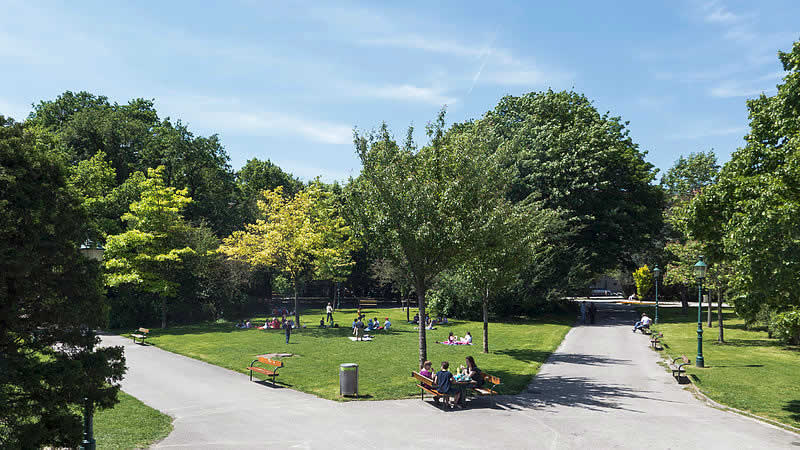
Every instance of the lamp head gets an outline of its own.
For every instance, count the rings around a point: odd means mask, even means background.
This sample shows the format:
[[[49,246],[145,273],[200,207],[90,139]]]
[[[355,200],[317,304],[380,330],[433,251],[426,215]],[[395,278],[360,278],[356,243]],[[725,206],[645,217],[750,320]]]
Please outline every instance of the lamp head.
[[[703,256],[700,256],[699,260],[693,267],[693,273],[695,277],[699,280],[701,280],[705,278],[707,270],[707,264],[703,260]]]

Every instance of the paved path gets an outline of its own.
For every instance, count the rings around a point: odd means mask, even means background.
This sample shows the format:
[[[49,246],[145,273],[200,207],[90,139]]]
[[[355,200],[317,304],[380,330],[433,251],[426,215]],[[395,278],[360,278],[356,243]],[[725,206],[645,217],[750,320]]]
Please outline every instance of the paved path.
[[[251,382],[247,376],[148,346],[132,345],[129,340],[114,336],[104,338],[105,344],[125,346],[129,369],[122,389],[148,404],[174,417],[174,431],[155,448],[417,448],[434,446],[438,448],[633,448],[776,449],[800,447],[800,435],[706,406],[676,384],[672,377],[656,364],[657,355],[649,349],[646,336],[630,333],[633,315],[629,307],[601,304],[598,325],[574,327],[523,395],[500,398],[494,408],[484,399],[476,400],[469,410],[443,411],[419,400],[337,403],[287,389]]]

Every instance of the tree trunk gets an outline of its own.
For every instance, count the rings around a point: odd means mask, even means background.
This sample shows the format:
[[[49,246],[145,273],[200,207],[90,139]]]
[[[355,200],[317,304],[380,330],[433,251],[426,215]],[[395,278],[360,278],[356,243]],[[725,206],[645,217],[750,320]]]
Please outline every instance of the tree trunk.
[[[483,353],[488,353],[488,303],[489,291],[488,286],[484,292],[482,304],[483,322]]]
[[[717,306],[718,326],[719,330],[718,343],[724,343],[723,319],[722,310],[722,298],[723,298],[721,289],[720,291],[719,289],[717,299]]]
[[[680,293],[681,297],[681,304],[682,312],[684,315],[688,314],[688,292],[687,294],[688,287],[684,286],[681,289]]]
[[[419,315],[419,362],[421,367],[427,359],[426,328],[427,320],[425,310],[426,312],[426,301],[425,297],[426,289],[419,285],[416,288],[418,301]]]
[[[710,328],[713,326],[712,317],[712,303],[711,298],[712,300],[711,294],[711,290],[709,290],[708,297],[707,316],[708,328]]]
[[[165,296],[161,296],[161,325],[163,329],[167,328],[166,307],[167,307],[166,298]]]
[[[298,306],[298,295],[297,284],[296,280],[293,284],[294,288],[294,305],[295,319],[295,323],[298,328],[300,327],[299,313]]]

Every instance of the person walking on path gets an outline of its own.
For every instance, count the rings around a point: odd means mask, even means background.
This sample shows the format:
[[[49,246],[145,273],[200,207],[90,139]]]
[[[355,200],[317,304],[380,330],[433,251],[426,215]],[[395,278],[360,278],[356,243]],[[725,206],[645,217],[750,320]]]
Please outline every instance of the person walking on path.
[[[581,320],[581,324],[586,324],[587,312],[587,308],[586,301],[583,301],[580,306]]]
[[[287,345],[290,341],[291,332],[292,326],[292,321],[290,320],[284,320],[283,325],[283,327],[285,331],[285,341]]]
[[[595,324],[597,309],[596,305],[594,302],[589,305],[589,310],[588,308],[590,322],[591,324]]]
[[[329,322],[333,322],[332,311],[333,313],[333,308],[330,302],[329,301],[326,307],[327,316],[326,319]]]

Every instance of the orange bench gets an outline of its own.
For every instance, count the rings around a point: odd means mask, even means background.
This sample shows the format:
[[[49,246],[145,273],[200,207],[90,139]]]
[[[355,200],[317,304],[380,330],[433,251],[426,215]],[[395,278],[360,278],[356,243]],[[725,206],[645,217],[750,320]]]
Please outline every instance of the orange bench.
[[[283,366],[283,362],[274,360],[264,357],[258,357],[257,359],[252,361],[249,367],[245,368],[250,371],[250,382],[253,378],[253,372],[257,372],[272,377],[272,383],[275,387],[275,379],[278,375],[277,370]],[[255,366],[256,363],[260,363],[271,367],[267,368]]]
[[[487,387],[479,387],[472,388],[473,392],[478,395],[483,396],[493,396],[499,393],[495,390],[497,386],[501,384],[500,378],[486,373],[482,373],[484,380],[484,386],[489,384],[493,385],[489,388]]]
[[[138,332],[131,333],[131,337],[132,337],[134,343],[136,343],[136,339],[139,338],[141,344],[144,344],[144,340],[148,337],[149,333],[150,330],[145,328],[140,328],[139,327]]]
[[[447,399],[449,395],[438,392],[436,388],[433,379],[427,377],[422,375],[417,372],[412,371],[411,376],[418,381],[417,387],[419,387],[421,391],[421,400],[424,400],[424,396],[426,392],[434,397],[434,399],[443,398]]]

